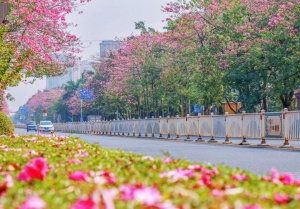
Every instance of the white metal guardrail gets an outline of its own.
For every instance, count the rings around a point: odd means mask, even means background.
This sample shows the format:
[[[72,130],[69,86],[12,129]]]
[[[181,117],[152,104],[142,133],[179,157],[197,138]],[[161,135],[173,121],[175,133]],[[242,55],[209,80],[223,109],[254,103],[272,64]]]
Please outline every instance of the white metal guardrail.
[[[246,139],[253,138],[261,138],[261,145],[266,145],[266,138],[278,138],[285,139],[284,146],[289,146],[288,140],[293,139],[300,140],[300,111],[294,111],[288,112],[286,108],[283,112],[270,113],[266,113],[263,111],[260,113],[246,113],[231,115],[218,115],[192,116],[169,118],[150,118],[131,120],[117,120],[109,121],[87,122],[58,123],[54,124],[55,130],[60,132],[79,133],[88,133],[92,134],[130,136],[168,138],[179,139],[190,140],[190,136],[198,136],[197,141],[202,141],[202,136],[211,137],[211,139],[207,142],[216,142],[214,137],[225,137],[224,143],[230,143],[229,138],[242,138],[243,140],[241,144],[247,144]],[[15,127],[26,128],[26,125],[17,125]]]

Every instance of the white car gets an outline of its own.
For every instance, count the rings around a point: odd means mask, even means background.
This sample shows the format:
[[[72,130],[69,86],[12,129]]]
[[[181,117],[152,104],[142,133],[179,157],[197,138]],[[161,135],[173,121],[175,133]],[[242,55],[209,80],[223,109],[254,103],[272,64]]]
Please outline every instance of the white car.
[[[38,130],[41,132],[45,132],[47,131],[51,132],[51,131],[53,132],[54,131],[54,127],[51,121],[40,121],[40,123],[38,127]]]

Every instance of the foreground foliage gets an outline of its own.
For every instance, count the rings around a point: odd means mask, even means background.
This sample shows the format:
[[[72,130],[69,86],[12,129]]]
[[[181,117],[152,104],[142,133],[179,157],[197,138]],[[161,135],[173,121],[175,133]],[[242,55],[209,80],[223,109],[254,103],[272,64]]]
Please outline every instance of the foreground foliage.
[[[97,144],[89,144],[82,141],[78,138],[39,136],[18,136],[14,134],[12,137],[0,136],[0,193],[1,197],[0,208],[30,208],[34,209],[49,208],[69,208],[76,209],[83,208],[87,209],[106,208],[235,208],[249,209],[270,208],[300,208],[300,181],[286,173],[281,175],[274,169],[270,175],[262,176],[255,175],[240,169],[234,169],[220,165],[215,167],[205,164],[197,164],[182,160],[173,159],[168,157],[162,158],[156,158],[129,153],[118,150],[103,149]]]
[[[4,134],[9,135],[13,134],[14,132],[14,126],[12,122],[8,116],[4,113],[1,110],[0,113],[0,135]]]

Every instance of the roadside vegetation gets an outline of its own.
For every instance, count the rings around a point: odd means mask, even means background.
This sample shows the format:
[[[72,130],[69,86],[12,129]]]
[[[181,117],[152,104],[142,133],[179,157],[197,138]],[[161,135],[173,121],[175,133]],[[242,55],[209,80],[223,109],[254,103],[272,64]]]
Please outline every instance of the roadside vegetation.
[[[274,168],[271,173],[263,176],[256,175],[238,168],[232,168],[219,165],[215,166],[186,161],[181,159],[174,159],[167,155],[162,158],[138,155],[118,150],[105,149],[96,144],[89,144],[77,138],[61,136],[57,137],[43,136],[19,136],[15,134],[11,136],[0,136],[0,193],[1,197],[0,208],[12,208],[33,209],[52,208],[89,209],[104,208],[108,209],[117,208],[159,208],[163,209],[188,208],[207,208],[216,209],[225,208],[248,209],[271,208],[300,208],[300,181],[287,173],[279,174]]]

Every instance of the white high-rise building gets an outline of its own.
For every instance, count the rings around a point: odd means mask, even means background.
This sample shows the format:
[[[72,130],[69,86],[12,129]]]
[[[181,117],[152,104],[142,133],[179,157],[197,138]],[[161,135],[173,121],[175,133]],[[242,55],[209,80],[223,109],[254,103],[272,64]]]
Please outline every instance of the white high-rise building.
[[[88,71],[94,71],[94,70],[90,62],[86,60],[78,60],[75,65],[74,67],[67,68],[67,73],[61,76],[55,76],[47,77],[46,80],[46,88],[49,89],[58,88],[65,84],[69,81],[73,81],[75,82],[81,78],[82,77],[82,73]]]

